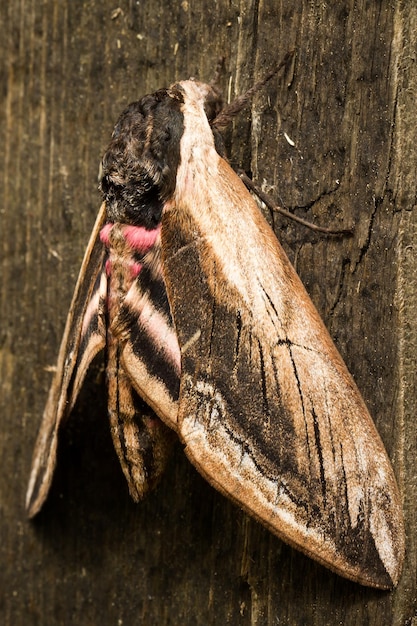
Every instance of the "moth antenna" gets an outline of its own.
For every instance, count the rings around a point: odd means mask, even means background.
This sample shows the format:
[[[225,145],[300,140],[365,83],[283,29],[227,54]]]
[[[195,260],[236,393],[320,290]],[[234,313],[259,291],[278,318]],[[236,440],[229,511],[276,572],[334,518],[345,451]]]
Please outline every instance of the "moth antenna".
[[[221,110],[212,123],[212,127],[219,129],[227,127],[235,116],[246,107],[249,102],[258,91],[284,67],[286,67],[294,55],[294,50],[288,52],[278,66],[272,70],[262,79],[256,83],[242,95],[237,97],[235,100]]]
[[[242,170],[238,170],[238,174],[245,185],[252,192],[272,211],[279,213],[285,217],[294,221],[310,229],[310,230],[332,236],[352,236],[354,231],[354,226],[346,229],[332,229],[314,224],[290,212],[276,204],[274,202],[268,195],[258,188],[248,176]]]

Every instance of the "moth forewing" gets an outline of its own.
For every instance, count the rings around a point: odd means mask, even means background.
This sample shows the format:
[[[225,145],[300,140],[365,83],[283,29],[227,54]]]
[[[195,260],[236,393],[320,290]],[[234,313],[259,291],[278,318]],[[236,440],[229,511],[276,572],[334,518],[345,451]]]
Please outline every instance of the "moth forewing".
[[[212,135],[205,116],[198,84],[187,82],[182,84],[185,95],[181,156],[174,199],[166,207],[162,222],[163,272],[182,356],[178,427],[190,459],[214,486],[233,499],[286,541],[342,575],[366,585],[389,589],[398,582],[404,554],[404,534],[400,499],[390,462],[359,392],[296,273],[249,193],[236,175],[214,149]]]
[[[105,252],[98,236],[106,218],[106,210],[103,202],[97,217],[83,260],[68,315],[59,353],[57,365],[44,413],[33,456],[31,473],[26,498],[26,507],[31,518],[41,509],[49,491],[56,463],[58,432],[64,420],[74,404],[89,365],[95,356],[105,345],[105,325],[103,305],[106,290],[104,268]],[[83,320],[89,321],[83,326]]]

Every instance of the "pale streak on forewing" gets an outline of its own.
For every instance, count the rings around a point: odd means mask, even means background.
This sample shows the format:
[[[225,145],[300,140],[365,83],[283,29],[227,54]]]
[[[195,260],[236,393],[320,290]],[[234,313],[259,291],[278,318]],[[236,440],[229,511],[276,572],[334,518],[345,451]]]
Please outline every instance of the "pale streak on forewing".
[[[329,535],[324,539],[322,533],[315,530],[312,526],[308,527],[307,520],[298,518],[299,513],[285,491],[285,485],[265,477],[259,482],[259,471],[251,457],[243,451],[242,447],[229,440],[229,445],[224,452],[224,441],[228,439],[228,434],[223,425],[219,408],[221,397],[216,389],[206,385],[206,389],[202,389],[203,383],[199,383],[197,391],[207,396],[207,406],[211,406],[209,401],[215,398],[219,404],[212,406],[210,420],[216,421],[216,428],[211,431],[211,441],[205,428],[197,422],[193,422],[191,416],[181,433],[187,443],[187,455],[218,489],[234,500],[245,503],[257,502],[256,510],[249,510],[256,517],[285,540],[296,546],[303,545],[306,553],[329,565],[328,552],[332,554],[333,568],[342,572],[345,568],[344,558],[339,558],[337,547]],[[390,547],[391,543],[385,541],[379,544],[380,556],[387,570],[395,581],[396,572],[396,555]],[[389,536],[390,530],[386,526],[384,516],[377,513],[378,522],[371,516],[372,531],[375,538],[381,535],[381,528]],[[222,481],[217,482],[215,477],[220,476],[234,474],[236,491],[227,491]],[[360,566],[351,571],[350,575],[355,574],[360,579],[364,579]],[[211,468],[211,457],[206,451],[215,449],[217,457]],[[276,532],[280,528],[284,528],[285,532]],[[231,480],[228,485],[233,484]]]
[[[89,302],[82,322],[82,328],[81,333],[83,337],[85,335],[89,327],[94,316],[96,316],[98,311],[100,307],[100,299],[106,297],[107,293],[107,278],[104,271],[102,272],[100,278],[100,284],[98,288]]]
[[[364,496],[363,487],[358,479],[368,471],[366,459],[361,459],[358,455],[358,449],[353,438],[353,434],[344,428],[340,432],[338,420],[330,421],[329,417],[333,409],[332,402],[337,394],[331,387],[332,380],[329,376],[329,362],[324,362],[320,353],[312,352],[300,347],[293,346],[292,350],[298,373],[306,411],[311,414],[313,410],[327,421],[320,430],[321,447],[323,455],[324,468],[327,476],[337,476],[336,472],[340,474],[341,466],[344,465],[344,472],[349,474],[349,480],[347,480],[348,502],[349,515],[352,527],[356,527],[360,509],[360,504]],[[299,420],[294,419],[297,436],[300,446],[295,452],[301,456],[303,436],[303,430],[306,426],[305,419],[295,411],[294,418],[299,417]],[[346,395],[344,410],[346,416],[363,409],[354,399]],[[311,389],[303,383],[310,380],[311,371],[314,371],[314,377],[318,389],[323,389],[323,394],[314,394],[314,405],[311,404]],[[343,447],[344,457],[341,459],[341,451],[337,449],[337,444],[343,440]],[[310,424],[309,436],[310,440],[314,440],[314,433]],[[327,488],[331,488],[333,482],[327,481]]]
[[[206,406],[212,412],[208,421],[216,423],[216,428],[210,429],[210,436],[201,422],[190,419],[184,421],[181,433],[187,443],[187,454],[217,488],[234,500],[257,503],[255,516],[275,531],[280,524],[291,527],[294,535],[290,537],[293,543],[304,541],[306,530],[305,519],[300,525],[297,521],[297,517],[294,505],[286,494],[284,489],[285,485],[279,485],[277,481],[264,477],[261,483],[259,479],[259,471],[252,459],[242,448],[231,440],[222,419],[227,410],[222,404],[222,398],[218,391],[209,384],[199,381],[196,386],[198,392],[207,398]],[[322,536],[311,528],[307,531],[312,547],[311,553],[317,552],[323,544]],[[228,474],[234,475],[234,479],[235,490],[228,491],[221,480],[218,484],[215,477]],[[209,450],[216,449],[216,458],[204,453]],[[282,537],[288,541],[288,535],[280,533]],[[224,442],[228,440],[229,444],[225,450]],[[216,399],[216,404],[211,403],[212,399]]]
[[[301,345],[312,344],[317,340],[323,344],[323,337],[318,335],[315,322],[322,324],[296,273],[291,278],[297,283],[291,286],[288,274],[289,262],[266,223],[253,199],[240,179],[217,153],[212,140],[205,143],[203,138],[211,132],[206,119],[201,117],[201,104],[186,101],[186,119],[192,129],[184,132],[181,142],[181,155],[190,154],[190,163],[182,159],[177,175],[176,201],[181,204],[185,198],[189,199],[188,209],[211,248],[213,256],[227,278],[229,290],[234,287],[262,328],[263,336],[273,341],[287,338],[291,318],[287,307],[292,305],[281,297],[290,289],[301,287],[298,297],[304,307],[305,325],[291,327],[292,341]],[[258,276],[262,277],[262,287],[272,300],[282,329],[278,329],[265,318],[265,297],[256,280]],[[183,83],[192,92],[199,89],[191,80]],[[228,206],[233,207],[233,217],[228,210],[223,210],[226,197]],[[331,339],[324,337],[330,347],[335,352]],[[212,210],[199,210],[211,204]],[[196,137],[201,138],[201,143],[196,143]],[[216,287],[221,293],[221,285]]]
[[[131,379],[132,384],[143,399],[154,411],[163,422],[175,431],[178,430],[177,420],[178,408],[178,402],[172,399],[163,381],[154,376],[150,375],[145,363],[135,355],[130,343],[126,343],[122,355],[122,362]]]
[[[184,246],[176,252],[183,254],[190,245],[205,251],[200,255],[201,271],[207,278],[214,302],[238,307],[250,312],[242,324],[249,323],[254,337],[262,341],[264,351],[271,351],[281,342],[287,342],[293,351],[302,350],[296,372],[301,378],[299,385],[307,404],[294,409],[291,398],[288,404],[301,449],[295,452],[299,466],[305,466],[306,473],[324,471],[326,488],[332,490],[332,497],[324,506],[330,508],[340,490],[331,471],[333,467],[344,473],[347,486],[346,505],[352,529],[358,524],[361,504],[365,504],[368,523],[380,557],[393,582],[397,582],[403,555],[402,519],[397,490],[390,465],[377,432],[355,385],[301,283],[244,185],[215,151],[210,130],[199,101],[201,86],[188,81],[181,84],[190,98],[184,98],[185,128],[181,145],[181,162],[177,175],[177,185],[174,202],[166,207],[166,212],[174,211],[175,220],[169,220],[170,226],[188,234],[190,218],[201,238],[200,242],[184,241]],[[180,432],[187,446],[186,452],[204,475],[218,488],[243,505],[283,538],[334,569],[366,584],[377,584],[369,574],[350,561],[348,566],[335,547],[332,536],[322,536],[320,525],[316,532],[294,507],[294,503],[282,501],[281,511],[278,504],[284,492],[274,494],[274,482],[260,475],[255,462],[230,435],[220,420],[213,429],[210,424],[217,421],[218,405],[209,417],[204,413],[218,401],[218,392],[214,382],[205,405],[194,405],[201,391],[194,387],[202,382],[183,372],[179,421]],[[392,516],[389,521],[378,508],[378,493],[392,499],[389,510]],[[312,457],[317,442],[312,420],[317,420],[318,435],[324,447]],[[399,530],[398,537],[392,535],[396,522]],[[304,443],[308,446],[308,455],[303,457]],[[181,262],[181,258],[170,257],[171,262]],[[184,337],[185,346],[191,340]],[[171,286],[176,285],[172,274]]]
[[[99,287],[90,301],[83,320],[82,331],[82,337],[87,334],[94,317],[97,317],[97,322],[98,328],[88,339],[88,344],[81,357],[78,362],[72,387],[70,401],[69,399],[68,413],[73,408],[86,374],[88,368],[94,357],[105,347],[106,343],[105,310],[104,310],[107,293],[107,277],[104,268],[101,274]]]
[[[395,581],[398,575],[397,570],[398,570],[397,563],[398,557],[393,548],[393,543],[385,541],[376,541],[381,559],[392,578]],[[373,537],[378,538],[389,536],[391,531],[387,524],[385,516],[381,513],[381,509],[375,509],[370,519],[370,526]]]
[[[201,336],[201,329],[198,329],[182,347],[181,345],[181,354],[185,354]]]
[[[140,332],[145,334],[153,342],[155,351],[160,351],[164,356],[165,361],[172,365],[179,379],[181,371],[181,356],[177,338],[174,330],[168,323],[166,316],[155,308],[148,296],[140,291],[134,283],[125,299],[124,303],[135,315]],[[170,395],[163,380],[149,373],[145,361],[136,356],[131,342],[127,341],[123,349],[122,357],[125,368],[129,373],[133,384],[138,392],[160,418],[172,429],[177,430],[177,420],[178,404]]]
[[[58,357],[57,369],[50,389],[35,447],[26,499],[26,506],[30,517],[34,516],[41,508],[49,491],[55,467],[59,427],[67,413],[69,404],[68,391],[78,354],[81,337],[81,324],[79,320],[83,319],[90,295],[90,291],[94,286],[98,274],[101,270],[103,254],[99,238],[99,233],[104,224],[106,217],[106,205],[102,203],[90,237],[79,274],[67,319]]]
[[[367,578],[360,565],[350,563],[349,570],[332,537],[328,535],[324,536],[320,529],[309,524],[309,520],[300,516],[300,511],[288,495],[285,482],[265,476],[260,480],[259,470],[251,456],[247,454],[240,444],[231,439],[226,427],[227,421],[221,411],[222,400],[218,390],[207,384],[202,390],[203,383],[197,383],[197,391],[206,395],[205,407],[210,410],[210,417],[206,419],[211,425],[209,430],[204,427],[205,419],[195,419],[195,414],[190,412],[187,419],[182,420],[180,433],[187,445],[186,452],[190,459],[217,489],[241,505],[285,541],[303,550],[307,554],[318,560],[337,572],[342,573],[365,584],[373,584],[372,578]],[[376,519],[372,514],[370,520],[372,533],[375,539],[380,557],[395,584],[398,575],[397,566],[398,556],[393,548],[393,542],[384,540],[392,535],[382,515],[376,511]],[[187,380],[182,384],[187,385]]]
[[[181,370],[181,360],[180,351],[177,338],[174,329],[167,324],[166,316],[158,311],[153,305],[147,295],[142,293],[133,285],[125,299],[125,304],[138,313],[138,322],[149,338],[151,338],[156,350],[162,352],[167,360],[174,365],[179,377]]]

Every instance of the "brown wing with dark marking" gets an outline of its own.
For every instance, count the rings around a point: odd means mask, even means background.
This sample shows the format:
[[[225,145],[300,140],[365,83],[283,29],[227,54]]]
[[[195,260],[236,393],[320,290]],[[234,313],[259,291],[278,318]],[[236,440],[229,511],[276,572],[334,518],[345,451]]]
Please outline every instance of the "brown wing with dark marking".
[[[111,325],[112,334],[121,341],[120,359],[136,390],[167,425],[176,430],[177,405],[181,364],[181,356],[168,302],[165,285],[160,272],[159,264],[148,258],[156,254],[154,249],[143,260],[144,267],[128,291]],[[155,247],[159,247],[159,240]]]
[[[163,267],[171,309],[183,358],[177,430],[186,445],[186,453],[203,475],[217,488],[245,508],[281,538],[342,575],[366,585],[387,588],[397,584],[404,555],[403,522],[399,495],[392,469],[382,443],[355,384],[333,344],[301,282],[247,190],[227,164],[206,145],[200,145],[205,127],[193,110],[191,134],[184,130],[182,158],[175,196],[166,206],[162,227]],[[198,147],[199,160],[193,159]]]
[[[41,508],[49,491],[56,462],[58,433],[63,421],[72,409],[91,361],[105,345],[106,338],[105,319],[106,294],[107,286],[105,267],[105,250],[99,239],[99,233],[105,221],[105,205],[103,204],[96,220],[82,264],[68,316],[59,354],[56,372],[50,390],[34,452],[31,474],[26,499],[26,506],[30,517],[34,516]]]
[[[137,501],[158,483],[166,464],[176,436],[157,416],[147,402],[175,428],[180,368],[179,348],[173,328],[164,284],[153,258],[159,257],[158,248],[138,251],[126,239],[126,230],[141,231],[134,227],[121,224],[109,224],[102,230],[105,220],[104,204],[95,224],[80,272],[61,345],[56,373],[54,377],[35,449],[27,498],[28,515],[34,516],[40,509],[48,493],[56,463],[59,427],[72,410],[90,364],[96,354],[106,346],[107,353],[108,410],[113,441],[132,496]],[[135,277],[135,267],[139,275]]]

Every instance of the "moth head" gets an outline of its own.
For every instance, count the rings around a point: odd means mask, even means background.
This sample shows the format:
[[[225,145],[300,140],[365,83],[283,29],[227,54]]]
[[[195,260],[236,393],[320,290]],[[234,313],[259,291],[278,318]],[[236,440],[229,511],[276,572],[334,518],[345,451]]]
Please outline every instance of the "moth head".
[[[181,93],[173,95],[168,89],[162,89],[129,105],[121,115],[114,129],[111,141],[102,159],[102,176],[100,186],[106,202],[109,220],[141,225],[151,229],[155,227],[160,221],[164,202],[171,197],[175,188],[176,174],[180,158],[180,141],[183,130],[183,117],[181,111]]]
[[[184,114],[194,119],[190,125],[193,130],[196,142],[201,141],[204,134],[211,145],[214,141],[214,146],[218,154],[226,159],[226,153],[223,138],[219,131],[215,125],[215,121],[223,109],[223,101],[221,93],[214,85],[204,83],[190,79],[176,84],[171,87],[172,90],[177,90],[182,94],[183,100],[182,110]]]
[[[121,115],[114,129],[111,141],[102,159],[102,173],[100,186],[106,202],[108,219],[115,222],[121,222],[144,226],[150,229],[155,228],[161,219],[164,204],[173,196],[176,184],[176,177],[181,155],[181,141],[184,131],[184,116],[194,116],[196,137],[199,136],[199,124],[203,126],[209,141],[216,149],[220,155],[224,156],[223,142],[218,131],[211,129],[209,125],[218,115],[222,108],[222,99],[217,90],[210,85],[191,80],[172,85],[169,89],[161,89],[129,105]]]

